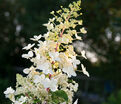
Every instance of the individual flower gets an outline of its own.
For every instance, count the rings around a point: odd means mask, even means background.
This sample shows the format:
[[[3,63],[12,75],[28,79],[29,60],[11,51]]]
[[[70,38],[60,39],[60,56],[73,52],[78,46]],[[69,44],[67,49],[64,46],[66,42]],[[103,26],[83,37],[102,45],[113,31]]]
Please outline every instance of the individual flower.
[[[77,32],[75,35],[76,39],[81,40],[83,39],[81,37],[77,35]]]
[[[83,56],[86,60],[87,59],[86,54],[87,53],[83,50],[82,52],[81,50],[82,58]]]
[[[26,74],[29,74],[30,71],[29,68],[26,68],[22,71]]]
[[[75,76],[76,76],[75,70],[74,70],[73,66],[65,66],[67,67],[63,67],[62,71],[68,75],[68,77]]]
[[[48,61],[41,63],[37,65],[37,69],[42,70],[43,73],[46,74],[53,74],[52,67],[51,63]]]
[[[52,79],[46,78],[45,79],[42,84],[45,86],[43,87],[47,89],[48,87],[51,91],[55,92],[56,91],[58,86],[57,83],[57,79],[51,78]]]
[[[49,35],[49,32],[48,32],[44,34],[44,36],[46,39]]]
[[[40,60],[40,56],[39,49],[35,48],[34,49],[34,50],[36,57],[37,60]]]
[[[40,57],[40,54],[38,53],[37,52],[36,57],[39,61]]]
[[[51,57],[52,61],[60,61],[59,54],[59,52],[49,52],[49,56]]]
[[[14,90],[10,87],[9,86],[6,90],[5,92],[4,90],[4,93],[5,95],[12,94],[16,91]]]
[[[83,73],[89,77],[89,74],[86,70],[86,69],[83,64],[81,64],[82,70]]]
[[[31,51],[29,51],[28,54],[23,54],[22,57],[27,59],[33,57],[33,52]]]
[[[48,30],[49,31],[53,29],[54,28],[53,24],[49,22],[50,23],[44,24],[42,25],[45,26],[46,26]]]
[[[42,83],[44,81],[45,77],[45,75],[43,74],[41,75],[35,75],[34,78],[33,82],[37,84],[38,83]]]
[[[23,48],[23,49],[28,50],[32,48],[35,44],[28,44],[28,45]]]
[[[77,68],[77,65],[81,64],[80,63],[80,61],[76,59],[76,56],[72,56],[70,60],[73,65],[74,68]]]
[[[21,96],[19,99],[19,101],[24,103],[26,101],[27,97]]]
[[[33,38],[29,38],[34,41],[38,41],[42,36],[41,34],[38,36],[35,35]]]
[[[24,104],[26,102],[27,98],[28,97],[21,96],[18,100],[13,103],[16,104]]]
[[[56,17],[52,18],[52,20],[50,17],[49,21],[51,22],[54,22],[55,18]]]
[[[86,34],[87,32],[84,27],[80,29],[81,33]]]
[[[15,101],[15,97],[14,96],[15,90],[14,90],[10,87],[9,86],[6,90],[5,92],[4,90],[5,97],[10,99],[11,101]]]
[[[26,74],[29,74],[34,68],[33,66],[29,68],[26,68],[22,71]]]
[[[50,14],[54,14],[56,12],[52,11],[51,10]]]
[[[81,21],[80,19],[78,22],[79,25],[82,25],[83,23],[82,19]]]
[[[71,43],[73,39],[72,38],[70,35],[71,34],[62,34],[64,35],[60,38],[59,39],[58,41],[61,43],[65,43],[66,44]]]
[[[52,91],[54,91],[52,92],[56,91],[58,86],[57,83],[58,82],[57,79],[51,78],[46,77],[48,78],[46,78],[44,74],[40,75],[35,75],[34,78],[33,82],[36,84],[40,83],[41,84],[43,85],[45,89],[49,89],[48,88]]]
[[[73,90],[76,92],[78,89],[78,83],[75,83]]]
[[[42,42],[44,41],[37,41],[40,43],[38,44],[39,48],[38,48],[40,53],[44,51],[42,50],[46,50],[47,48],[47,41]]]

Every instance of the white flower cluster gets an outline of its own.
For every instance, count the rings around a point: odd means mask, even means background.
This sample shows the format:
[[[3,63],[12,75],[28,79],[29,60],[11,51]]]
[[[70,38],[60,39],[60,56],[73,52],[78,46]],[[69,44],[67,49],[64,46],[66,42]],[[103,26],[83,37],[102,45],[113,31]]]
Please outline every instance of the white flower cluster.
[[[43,25],[47,27],[48,32],[47,33],[43,35],[35,36],[33,38],[29,38],[36,43],[32,44],[29,44],[25,47],[23,49],[28,51],[27,53],[22,55],[22,57],[30,60],[33,64],[30,68],[26,68],[22,71],[28,76],[24,77],[18,73],[17,76],[16,90],[13,90],[10,86],[4,93],[7,99],[8,98],[11,100],[13,104],[72,104],[72,100],[74,92],[76,92],[78,88],[78,84],[70,78],[77,75],[76,73],[77,67],[79,64],[82,68],[82,72],[89,77],[89,74],[84,66],[77,57],[78,56],[74,51],[74,49],[72,45],[73,40],[78,39],[82,40],[80,39],[82,38],[76,34],[81,33],[85,34],[86,32],[85,28],[83,26],[80,30],[80,32],[75,31],[76,26],[81,25],[82,27],[82,20],[78,20],[76,19],[81,13],[79,15],[80,6],[81,2],[80,0],[76,2],[73,2],[75,3],[69,5],[69,8],[65,8],[61,7],[61,10],[57,11],[56,14],[53,10],[51,13],[55,17],[51,19],[50,18],[47,24]],[[85,53],[84,49],[81,56],[86,59]],[[41,41],[41,38],[45,38],[45,41]],[[77,100],[76,102],[73,104],[77,104]]]

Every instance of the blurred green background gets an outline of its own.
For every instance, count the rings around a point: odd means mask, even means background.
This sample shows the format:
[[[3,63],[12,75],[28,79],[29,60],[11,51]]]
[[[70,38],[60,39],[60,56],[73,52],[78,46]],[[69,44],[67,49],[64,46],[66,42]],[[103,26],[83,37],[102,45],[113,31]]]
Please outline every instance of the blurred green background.
[[[83,46],[87,52],[88,60],[82,60],[84,64],[92,77],[88,78],[79,73],[78,79],[74,79],[80,84],[79,91],[75,95],[74,99],[79,98],[79,104],[121,104],[121,91],[119,91],[121,88],[121,0],[82,0],[82,11],[83,15],[82,18],[84,21],[84,25],[88,32],[87,34],[82,36],[84,40],[83,42],[78,41],[73,45],[78,46],[78,52]],[[34,35],[42,34],[46,32],[46,28],[42,26],[43,23],[47,23],[51,15],[49,14],[52,10],[56,10],[60,9],[61,4],[65,7],[74,0],[0,0],[0,104],[12,104],[4,97],[3,92],[7,87],[11,86],[15,86],[15,80],[16,82],[15,75],[17,73],[22,73],[22,69],[30,65],[30,63],[26,60],[21,58],[21,54],[23,53],[22,47],[25,45],[31,41],[28,39]]]

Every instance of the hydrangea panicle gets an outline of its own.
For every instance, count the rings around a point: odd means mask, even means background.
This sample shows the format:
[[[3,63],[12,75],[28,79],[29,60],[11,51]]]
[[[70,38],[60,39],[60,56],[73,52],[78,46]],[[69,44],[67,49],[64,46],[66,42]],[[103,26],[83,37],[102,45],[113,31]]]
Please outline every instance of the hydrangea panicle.
[[[77,59],[77,54],[74,50],[74,48],[72,44],[75,39],[78,40],[82,40],[78,33],[85,34],[87,33],[84,27],[82,27],[83,22],[80,18],[80,20],[77,18],[83,14],[78,12],[80,12],[81,8],[80,9],[81,1],[81,0],[78,1],[71,4],[70,4],[68,8],[63,8],[61,5],[61,9],[55,12],[53,10],[51,13],[54,17],[49,19],[48,23],[44,24],[43,25],[47,28],[48,32],[43,35],[40,34],[39,36],[36,35],[29,39],[34,42],[33,44],[29,44],[23,48],[25,50],[29,52],[27,54],[23,54],[22,57],[30,60],[33,64],[30,68],[26,68],[22,71],[26,74],[26,77],[21,76],[23,75],[17,74],[16,79],[17,79],[16,86],[16,90],[13,90],[10,86],[4,93],[8,99],[9,98],[12,102],[12,104],[72,104],[74,92],[78,91],[78,83],[77,83],[71,79],[72,76],[76,77],[77,76],[76,72],[79,64],[81,63],[79,59]],[[81,64],[82,70],[83,73],[89,77],[89,74],[83,64]],[[81,57],[87,59],[85,53],[84,49],[81,53]],[[79,32],[76,29],[77,25],[81,27]],[[41,41],[41,38],[45,38],[45,41]],[[76,100],[73,104],[77,104],[78,100]]]

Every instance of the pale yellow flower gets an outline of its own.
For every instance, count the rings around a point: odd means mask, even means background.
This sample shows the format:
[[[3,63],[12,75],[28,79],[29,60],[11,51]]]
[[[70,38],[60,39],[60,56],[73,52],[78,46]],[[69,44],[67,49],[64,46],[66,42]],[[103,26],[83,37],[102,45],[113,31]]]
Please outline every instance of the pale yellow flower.
[[[86,70],[86,69],[83,64],[81,64],[82,70],[83,73],[89,77],[89,74]]]
[[[88,32],[84,29],[86,28],[82,28],[80,29],[81,33],[86,34]]]

